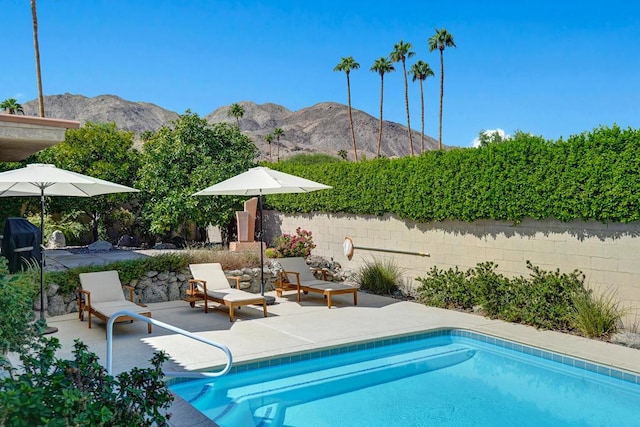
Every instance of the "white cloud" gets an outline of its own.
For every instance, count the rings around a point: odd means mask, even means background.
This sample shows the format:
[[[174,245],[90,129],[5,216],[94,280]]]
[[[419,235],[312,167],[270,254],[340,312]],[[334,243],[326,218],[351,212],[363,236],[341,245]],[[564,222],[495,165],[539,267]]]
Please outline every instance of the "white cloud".
[[[483,131],[482,133],[489,136],[494,134],[498,134],[501,138],[505,139],[510,138],[510,134],[508,136],[504,130],[500,128],[495,128],[497,129],[491,129]],[[471,145],[472,147],[477,148],[480,146],[480,142],[479,137],[477,137],[472,141]]]
[[[22,93],[18,93],[12,98],[16,98],[14,99],[19,100],[23,98],[24,96],[24,94]]]

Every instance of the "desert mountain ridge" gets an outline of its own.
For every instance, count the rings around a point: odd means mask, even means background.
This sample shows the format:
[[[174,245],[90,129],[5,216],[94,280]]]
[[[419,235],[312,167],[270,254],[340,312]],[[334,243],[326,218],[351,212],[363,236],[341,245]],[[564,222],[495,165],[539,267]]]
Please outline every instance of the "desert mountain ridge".
[[[294,112],[274,103],[257,104],[249,101],[238,102],[244,109],[244,114],[240,121],[240,130],[250,137],[260,150],[260,160],[270,160],[269,146],[263,137],[279,126],[284,132],[280,139],[280,160],[299,153],[324,153],[336,156],[340,150],[345,150],[349,158],[353,158],[353,150],[347,105],[333,102],[323,102]],[[141,133],[145,131],[154,131],[178,118],[179,114],[151,103],[128,101],[114,95],[102,95],[91,97],[68,94],[44,96],[45,116],[80,121],[82,125],[87,122],[114,122],[119,129]],[[377,152],[379,119],[357,109],[352,109],[358,156],[375,157]],[[391,121],[383,121],[383,135],[380,152],[387,157],[409,155],[409,148],[407,127]],[[203,117],[209,123],[225,122],[235,124],[237,119],[228,116],[229,106],[222,106]],[[38,115],[38,103],[36,99],[23,104],[24,115]],[[414,153],[420,154],[421,134],[413,129],[412,134]],[[425,150],[437,149],[437,140],[425,135]],[[277,161],[277,148],[275,138],[271,145],[271,160]]]

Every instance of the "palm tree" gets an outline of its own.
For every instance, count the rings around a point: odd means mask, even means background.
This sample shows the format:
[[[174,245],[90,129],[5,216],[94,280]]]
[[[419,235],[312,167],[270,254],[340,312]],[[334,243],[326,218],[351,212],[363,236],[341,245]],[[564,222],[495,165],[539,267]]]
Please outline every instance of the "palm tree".
[[[18,103],[16,99],[12,98],[9,98],[0,103],[0,109],[6,111],[10,114],[14,114],[21,113],[24,115],[24,111],[22,105]]]
[[[424,107],[423,84],[424,80],[430,76],[435,76],[433,71],[428,64],[421,60],[418,60],[412,67],[409,74],[412,74],[412,82],[418,80],[420,83],[421,111],[421,152],[424,152]]]
[[[383,123],[383,105],[384,83],[384,77],[385,73],[396,71],[392,63],[389,59],[384,57],[380,57],[374,61],[370,71],[379,73],[381,79],[380,100],[380,115],[379,132],[377,150],[377,157],[380,157],[381,153],[381,146]]]
[[[230,107],[227,113],[229,117],[235,117],[237,123],[237,127],[239,131],[240,129],[239,119],[243,117],[245,111],[243,107],[239,104],[237,103],[233,103]]]
[[[346,75],[347,80],[348,96],[348,108],[354,152],[354,158],[356,162],[358,161],[357,150],[354,128],[352,113],[350,90],[350,74],[351,70],[359,69],[360,65],[354,60],[355,59],[351,56],[347,57],[343,57],[340,63],[334,67],[334,71],[344,71]]]
[[[37,19],[36,0],[31,0],[31,7],[33,26],[34,45],[36,66],[36,70],[38,90],[38,95],[39,111],[40,117],[45,117],[44,106],[44,102],[42,84],[41,70],[40,65],[40,58],[38,38],[38,24]]]
[[[272,156],[271,145],[273,141],[274,137],[273,134],[269,133],[264,136],[264,140],[267,142],[269,149],[269,159],[271,163],[272,161]]]
[[[444,64],[443,55],[446,47],[456,47],[453,37],[446,29],[443,28],[439,30],[435,29],[436,33],[428,39],[428,44],[430,52],[431,52],[437,49],[440,51],[440,63],[441,67],[440,86],[440,103],[439,126],[439,149],[442,149],[442,124],[443,102],[444,78]]]
[[[389,56],[392,62],[401,62],[402,64],[405,87],[405,100],[407,116],[407,123],[411,157],[414,155],[412,140],[410,121],[408,94],[408,84],[406,66],[406,59],[415,55],[415,52],[411,51],[412,45],[409,43],[404,43],[402,40],[394,45],[394,49]]]
[[[274,130],[274,136],[276,137],[277,149],[277,160],[279,163],[280,159],[279,151],[280,147],[280,137],[284,135],[284,131],[280,128],[279,127]]]

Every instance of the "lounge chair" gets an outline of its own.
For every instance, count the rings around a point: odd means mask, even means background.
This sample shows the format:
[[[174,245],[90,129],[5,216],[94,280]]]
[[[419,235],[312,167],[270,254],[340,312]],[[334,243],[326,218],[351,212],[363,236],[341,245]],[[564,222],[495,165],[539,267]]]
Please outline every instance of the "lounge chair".
[[[213,301],[228,307],[229,311],[230,321],[234,322],[234,309],[246,305],[258,304],[263,306],[264,317],[267,317],[267,306],[265,297],[263,296],[240,290],[240,277],[227,277],[219,263],[203,263],[189,265],[193,278],[189,282],[190,286],[185,300],[190,303],[191,308],[195,306],[195,302],[203,300],[206,314],[208,311],[208,302]],[[230,287],[230,280],[235,280],[235,288]]]
[[[129,286],[122,286],[120,281],[118,271],[107,271],[87,273],[83,273],[79,274],[81,288],[78,295],[78,303],[79,319],[83,322],[85,310],[88,314],[88,327],[92,329],[92,314],[107,323],[111,316],[117,312],[123,310],[128,310],[146,317],[151,318],[152,316],[151,312],[147,307],[133,302],[134,296],[134,289]],[[116,320],[117,323],[128,321],[132,322],[134,318],[123,316]],[[129,289],[129,300],[126,300],[123,292],[123,288]],[[148,323],[148,332],[152,333],[152,325]]]
[[[276,290],[278,297],[282,297],[282,292],[288,290],[292,289],[297,291],[297,299],[300,303],[301,292],[322,294],[326,297],[328,308],[332,307],[332,296],[343,294],[353,294],[354,305],[357,305],[357,288],[352,286],[326,280],[326,272],[323,271],[323,280],[316,279],[312,271],[306,262],[303,257],[293,257],[289,258],[280,258],[276,260],[282,268],[279,274],[279,279],[276,284]]]

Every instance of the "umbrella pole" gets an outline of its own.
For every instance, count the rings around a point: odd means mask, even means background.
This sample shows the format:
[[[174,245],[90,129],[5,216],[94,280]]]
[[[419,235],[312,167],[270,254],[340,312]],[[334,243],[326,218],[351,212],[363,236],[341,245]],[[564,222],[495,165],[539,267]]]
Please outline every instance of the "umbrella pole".
[[[44,191],[44,185],[41,188],[41,222],[40,220],[41,241],[39,242],[40,246],[40,320],[45,321],[44,308],[44,264],[44,255],[44,210],[45,206]],[[51,334],[57,332],[59,328],[53,327],[48,327],[41,333],[46,334]]]
[[[258,203],[259,207],[260,219],[260,231],[259,233],[260,237],[259,241],[260,245],[260,260],[261,278],[260,289],[261,295],[265,298],[267,305],[271,305],[275,303],[275,297],[271,296],[264,296],[264,262],[263,239],[263,208],[262,197],[263,199],[262,191],[260,191]]]
[[[44,197],[44,189],[42,186],[41,191],[41,218],[40,225],[41,239],[39,243],[40,249],[39,254],[40,252],[40,319],[44,321],[44,297],[43,293],[44,289],[43,283],[44,257],[43,245],[42,245],[44,237],[44,208],[45,204]]]
[[[260,286],[261,296],[264,296],[264,271],[263,248],[263,218],[262,193],[260,190],[258,205],[259,203],[260,219],[260,261],[261,277],[261,281]]]

